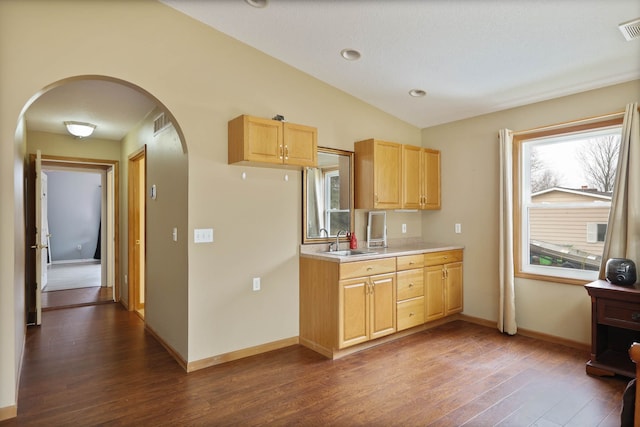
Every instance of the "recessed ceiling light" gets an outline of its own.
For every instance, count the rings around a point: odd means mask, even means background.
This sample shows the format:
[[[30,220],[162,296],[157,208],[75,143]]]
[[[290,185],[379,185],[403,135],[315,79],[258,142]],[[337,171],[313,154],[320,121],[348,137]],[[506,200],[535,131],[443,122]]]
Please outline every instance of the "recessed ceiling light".
[[[413,89],[409,91],[410,96],[415,97],[424,97],[426,94],[427,93],[423,90],[419,89]]]
[[[354,61],[360,59],[361,55],[362,54],[358,51],[354,49],[343,49],[340,53],[341,56],[345,59],[350,61]]]
[[[245,0],[246,3],[253,7],[258,8],[263,8],[267,6],[268,2],[268,0]]]

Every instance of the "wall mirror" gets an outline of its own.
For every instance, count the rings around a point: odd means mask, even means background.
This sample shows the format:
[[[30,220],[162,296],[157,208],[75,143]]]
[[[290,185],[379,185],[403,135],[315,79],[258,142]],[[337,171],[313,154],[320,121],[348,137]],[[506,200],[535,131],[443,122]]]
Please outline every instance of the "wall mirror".
[[[374,247],[387,247],[387,238],[386,215],[386,211],[372,211],[368,214],[367,237],[367,245],[369,248]]]
[[[342,150],[318,147],[318,166],[314,168],[304,168],[303,173],[303,243],[317,243],[334,241],[337,233],[341,231],[351,232],[354,224],[354,217],[353,202],[354,198],[353,187],[353,152]],[[342,237],[345,233],[341,233],[341,239],[346,241],[346,236]]]

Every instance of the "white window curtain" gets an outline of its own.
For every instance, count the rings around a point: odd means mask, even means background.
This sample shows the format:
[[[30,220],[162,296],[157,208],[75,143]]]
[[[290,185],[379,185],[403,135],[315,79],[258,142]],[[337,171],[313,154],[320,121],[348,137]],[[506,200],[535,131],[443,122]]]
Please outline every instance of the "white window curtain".
[[[599,274],[599,278],[604,280],[606,273],[605,268],[607,260],[611,258],[627,258],[633,260],[636,264],[640,264],[640,122],[637,103],[627,104],[623,123],[618,163],[613,196],[605,240],[603,256]]]
[[[515,308],[514,269],[513,230],[513,136],[512,131],[505,129],[499,130],[500,150],[500,245],[499,250],[500,292],[498,328],[501,332],[514,335],[517,331]]]

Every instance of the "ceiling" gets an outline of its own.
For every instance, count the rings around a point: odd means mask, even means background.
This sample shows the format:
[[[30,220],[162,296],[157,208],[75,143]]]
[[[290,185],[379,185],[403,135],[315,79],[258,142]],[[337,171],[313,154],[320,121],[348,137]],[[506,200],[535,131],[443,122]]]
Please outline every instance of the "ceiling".
[[[269,0],[265,8],[256,8],[241,0],[160,0],[165,4],[419,128],[426,127],[640,78],[640,39],[626,41],[617,25],[640,17],[640,0],[344,0]],[[89,121],[98,125],[94,136],[118,140],[154,107],[153,101],[130,88],[105,81],[76,81],[46,92],[26,112],[28,129],[64,133],[63,120]],[[347,62],[339,53],[346,48],[359,50],[361,59]],[[411,97],[408,92],[419,88],[427,93],[425,97]]]
[[[96,128],[91,138],[98,138],[119,141],[145,117],[155,108],[156,104],[149,96],[122,84],[104,80],[75,80],[56,87],[41,95],[28,109],[25,114],[27,129],[60,134],[66,134],[65,121],[75,121],[95,124]]]

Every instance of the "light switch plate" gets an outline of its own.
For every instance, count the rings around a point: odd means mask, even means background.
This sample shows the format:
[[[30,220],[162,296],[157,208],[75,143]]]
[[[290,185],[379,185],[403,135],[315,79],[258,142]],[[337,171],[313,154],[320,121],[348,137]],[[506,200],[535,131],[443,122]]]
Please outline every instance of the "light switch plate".
[[[209,228],[207,229],[194,229],[194,243],[206,243],[213,242],[214,240],[214,236],[213,229]]]

